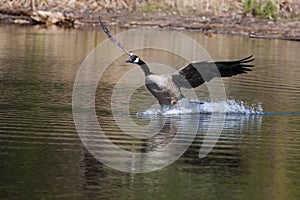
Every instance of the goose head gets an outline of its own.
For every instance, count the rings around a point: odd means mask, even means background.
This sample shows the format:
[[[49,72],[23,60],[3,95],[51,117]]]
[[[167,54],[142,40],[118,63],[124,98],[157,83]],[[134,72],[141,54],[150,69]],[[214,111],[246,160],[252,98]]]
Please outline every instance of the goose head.
[[[139,64],[140,60],[140,58],[136,55],[132,54],[134,55],[131,55],[130,57],[126,62],[132,63]]]
[[[139,65],[145,74],[147,76],[151,74],[152,74],[149,68],[145,62],[136,55],[132,54],[126,62],[131,63],[133,63]]]

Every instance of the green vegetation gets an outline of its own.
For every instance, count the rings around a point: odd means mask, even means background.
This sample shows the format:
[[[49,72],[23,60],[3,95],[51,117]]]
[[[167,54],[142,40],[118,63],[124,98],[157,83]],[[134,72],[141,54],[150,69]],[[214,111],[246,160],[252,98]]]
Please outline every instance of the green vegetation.
[[[278,8],[278,3],[271,0],[244,0],[245,11],[254,15],[255,16],[263,17],[268,18],[272,18],[270,19],[276,18],[276,12]]]

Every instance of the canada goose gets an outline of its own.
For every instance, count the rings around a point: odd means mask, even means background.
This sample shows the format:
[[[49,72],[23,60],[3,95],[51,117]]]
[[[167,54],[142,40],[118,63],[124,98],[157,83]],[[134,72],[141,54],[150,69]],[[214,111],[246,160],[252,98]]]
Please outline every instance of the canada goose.
[[[238,74],[247,73],[247,71],[253,71],[248,68],[254,67],[254,65],[246,64],[253,61],[252,55],[243,59],[232,61],[226,61],[210,62],[206,61],[198,62],[193,62],[188,64],[182,68],[172,73],[162,74],[156,74],[152,73],[147,65],[141,58],[124,48],[121,43],[114,39],[106,27],[102,22],[99,16],[99,21],[104,31],[107,35],[110,40],[117,45],[126,53],[131,57],[125,62],[133,63],[139,65],[143,71],[145,75],[145,84],[147,88],[150,92],[158,101],[161,106],[167,105],[171,107],[175,105],[180,99],[184,98],[184,96],[181,92],[180,88],[195,88],[199,86],[205,82],[209,81],[216,77],[230,77]],[[200,72],[205,73],[205,77],[201,75]],[[214,70],[214,66],[217,67],[218,71]]]

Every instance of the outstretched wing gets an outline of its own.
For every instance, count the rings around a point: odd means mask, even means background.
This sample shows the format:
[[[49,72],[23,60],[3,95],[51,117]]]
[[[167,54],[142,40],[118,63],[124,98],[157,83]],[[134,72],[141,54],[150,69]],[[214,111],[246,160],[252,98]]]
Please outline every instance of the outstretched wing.
[[[99,15],[98,19],[101,26],[104,32],[111,41],[115,44],[127,54],[130,56],[131,56],[134,54],[128,50],[118,41],[112,36],[110,32],[102,21],[101,17]]]
[[[240,60],[230,61],[206,62],[201,62],[191,63],[175,72],[172,76],[173,80],[178,87],[193,88],[197,87],[204,83],[209,81],[216,77],[230,77],[238,74],[247,73],[247,71],[252,71],[250,68],[255,66],[247,63],[254,61],[251,54],[251,56],[245,58]]]

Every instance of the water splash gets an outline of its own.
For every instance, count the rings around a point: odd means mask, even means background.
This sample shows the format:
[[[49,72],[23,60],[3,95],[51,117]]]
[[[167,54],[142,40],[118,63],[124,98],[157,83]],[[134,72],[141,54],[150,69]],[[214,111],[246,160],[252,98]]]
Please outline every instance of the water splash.
[[[259,115],[263,114],[263,110],[260,103],[256,104],[248,105],[242,101],[237,101],[233,99],[228,99],[222,102],[204,102],[185,98],[180,100],[176,105],[170,108],[169,106],[164,106],[162,110],[157,106],[153,108],[150,108],[145,111],[137,113],[138,116],[161,115],[159,114],[168,115],[188,114],[199,113],[206,113],[208,114],[213,113],[234,114],[255,115]]]

